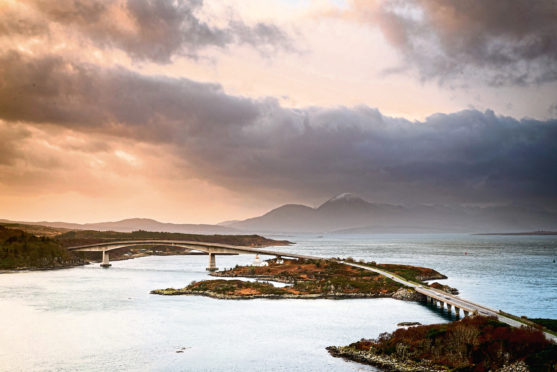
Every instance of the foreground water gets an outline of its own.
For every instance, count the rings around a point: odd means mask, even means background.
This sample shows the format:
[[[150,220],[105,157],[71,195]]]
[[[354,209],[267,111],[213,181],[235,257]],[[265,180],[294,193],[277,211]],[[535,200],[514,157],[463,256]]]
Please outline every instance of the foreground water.
[[[207,256],[175,256],[171,257],[153,257],[115,262],[108,271],[93,265],[65,270],[6,274],[0,275],[0,371],[107,371],[163,371],[262,370],[277,371],[372,370],[372,368],[329,357],[324,348],[329,345],[342,345],[366,337],[375,337],[381,332],[394,330],[400,321],[418,321],[424,324],[449,321],[447,315],[419,304],[386,299],[341,300],[270,300],[228,301],[186,296],[169,297],[150,295],[149,291],[155,288],[182,287],[194,280],[206,279]],[[349,256],[382,262],[414,264],[434,268],[450,276],[446,283],[459,288],[463,297],[514,313],[557,318],[557,278],[553,261],[557,253],[557,240],[550,237],[491,237],[435,235],[377,235],[373,236],[301,236],[288,238],[298,244],[280,249],[321,256]],[[251,262],[251,256],[217,256],[217,265],[222,268]]]

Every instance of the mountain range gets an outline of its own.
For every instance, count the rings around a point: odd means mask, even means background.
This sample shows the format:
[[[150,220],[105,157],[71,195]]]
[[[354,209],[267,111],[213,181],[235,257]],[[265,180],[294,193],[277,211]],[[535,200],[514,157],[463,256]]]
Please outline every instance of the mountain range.
[[[237,231],[232,228],[218,225],[202,224],[187,224],[165,223],[151,219],[143,218],[131,218],[113,222],[87,223],[83,224],[62,222],[49,222],[45,221],[35,222],[28,222],[4,220],[0,220],[0,223],[15,223],[36,225],[67,229],[108,231],[129,232],[140,230],[160,232],[158,231],[197,234],[231,234]]]
[[[288,204],[272,210],[262,216],[240,221],[230,222],[226,226],[245,231],[272,232],[323,233],[327,232],[344,233],[391,233],[486,232],[544,230],[557,228],[557,214],[546,210],[533,207],[516,205],[479,207],[427,205],[407,206],[388,204],[372,203],[350,193],[343,193],[315,208],[296,204]]]
[[[0,220],[3,223],[22,223],[69,229],[111,230],[121,232],[129,232],[137,230],[174,232],[198,234],[286,233],[342,233],[347,234],[370,233],[481,233],[534,231],[543,230],[557,230],[557,213],[537,207],[520,205],[492,206],[485,207],[467,206],[423,205],[407,206],[369,202],[353,194],[343,193],[328,200],[316,208],[298,204],[287,204],[272,210],[261,216],[239,221],[226,221],[218,225],[202,224],[184,224],[166,223],[144,218],[135,218],[112,222],[91,223],[81,224],[61,222],[28,222]]]

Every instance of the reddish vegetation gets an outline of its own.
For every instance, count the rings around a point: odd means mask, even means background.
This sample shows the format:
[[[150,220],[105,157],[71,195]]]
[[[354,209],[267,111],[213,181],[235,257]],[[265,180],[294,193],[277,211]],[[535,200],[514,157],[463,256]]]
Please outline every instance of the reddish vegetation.
[[[526,362],[532,371],[554,371],[557,366],[557,345],[545,339],[544,335],[538,330],[527,328],[514,328],[499,322],[495,318],[481,317],[467,317],[460,321],[444,324],[412,327],[405,329],[401,328],[390,334],[386,333],[381,335],[375,340],[362,340],[352,344],[348,347],[358,350],[393,356],[398,359],[419,361],[428,360],[437,365],[457,369],[476,371],[483,371],[496,370],[506,364],[522,360]]]
[[[459,291],[455,288],[449,287],[451,286],[440,284],[442,283],[435,282],[429,284],[429,287],[444,291],[448,293],[455,294],[455,295],[459,294]]]
[[[199,294],[222,298],[252,298],[256,296],[266,297],[270,295],[276,297],[297,295],[307,298],[336,298],[349,297],[354,298],[377,297],[390,297],[403,286],[391,280],[374,272],[327,260],[286,260],[282,263],[277,263],[277,260],[268,260],[268,266],[237,266],[233,269],[222,272],[213,273],[212,276],[229,277],[250,277],[289,283],[292,285],[278,288],[269,283],[248,282],[239,280],[213,280],[194,282],[182,289],[173,289],[155,290],[151,293],[167,295],[188,294]]]
[[[402,286],[376,273],[329,260],[285,260],[279,265],[276,260],[267,260],[268,266],[257,267],[253,266],[237,266],[230,270],[211,274],[215,276],[228,277],[253,277],[284,282],[293,284],[292,293],[311,294],[325,294],[330,293],[356,295],[377,295],[382,296],[391,295]]]

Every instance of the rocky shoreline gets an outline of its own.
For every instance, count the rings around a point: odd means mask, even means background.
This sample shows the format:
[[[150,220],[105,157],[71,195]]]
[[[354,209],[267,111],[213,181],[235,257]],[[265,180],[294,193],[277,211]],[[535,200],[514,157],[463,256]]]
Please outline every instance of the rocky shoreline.
[[[20,273],[34,271],[48,271],[55,270],[70,269],[73,267],[85,266],[90,264],[90,262],[84,261],[82,262],[69,264],[65,264],[53,266],[35,267],[20,267],[13,269],[8,269],[0,270],[0,274],[7,274]]]
[[[184,289],[161,289],[153,290],[149,293],[153,294],[169,296],[180,295],[188,295],[209,297],[217,299],[232,300],[270,299],[350,299],[373,298],[387,298],[392,297],[391,295],[373,294],[362,294],[340,293],[316,294],[252,294],[240,295],[224,294],[211,291],[195,291]]]
[[[355,362],[374,366],[386,371],[397,372],[446,372],[447,368],[432,365],[432,362],[426,360],[419,362],[408,360],[402,360],[389,356],[376,354],[370,351],[363,351],[357,350],[348,346],[330,346],[326,348],[331,356]],[[529,372],[530,370],[524,361],[518,361],[507,365],[497,370],[497,372]]]
[[[408,360],[402,360],[384,355],[379,355],[370,351],[363,351],[357,350],[348,346],[330,346],[326,348],[331,356],[347,360],[380,368],[383,370],[393,372],[447,372],[447,368],[432,365],[432,362],[426,360],[419,362]],[[518,361],[506,365],[495,372],[530,372],[530,370],[524,361]]]
[[[359,363],[371,365],[375,367],[378,367],[386,371],[409,372],[446,372],[446,369],[433,367],[429,361],[416,362],[407,360],[402,361],[389,356],[376,354],[370,351],[362,351],[346,346],[330,346],[326,348],[331,356],[341,358]]]
[[[150,294],[169,296],[185,295],[210,297],[211,298],[227,300],[240,300],[263,299],[352,299],[375,298],[390,298],[407,301],[422,301],[422,295],[408,288],[401,288],[394,293],[377,293],[373,294],[357,293],[350,293],[334,292],[322,294],[294,294],[290,293],[278,294],[243,294],[239,295],[218,293],[210,290],[191,290],[184,288],[180,289],[169,288],[165,289],[158,289],[150,291]]]

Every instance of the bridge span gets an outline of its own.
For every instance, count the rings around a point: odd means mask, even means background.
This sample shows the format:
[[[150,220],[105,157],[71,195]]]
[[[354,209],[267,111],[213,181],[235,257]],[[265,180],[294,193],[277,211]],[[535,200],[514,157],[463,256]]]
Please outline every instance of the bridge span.
[[[130,240],[126,241],[117,241],[69,247],[69,251],[96,252],[103,252],[103,259],[101,266],[106,267],[110,266],[109,259],[109,251],[121,248],[139,246],[173,246],[191,250],[200,251],[208,253],[209,259],[208,271],[217,271],[215,255],[220,254],[250,254],[302,259],[331,260],[378,273],[415,290],[425,296],[426,302],[440,306],[443,310],[445,306],[450,314],[453,308],[458,317],[463,310],[463,315],[476,314],[487,316],[495,316],[500,321],[515,327],[523,326],[524,324],[504,314],[499,310],[495,310],[462,298],[418,283],[414,283],[392,273],[373,267],[337,259],[296,254],[250,247],[206,242],[173,240]],[[557,337],[544,331],[545,336],[551,340],[557,341]]]
[[[67,248],[69,251],[80,252],[102,252],[102,260],[101,267],[110,267],[109,256],[109,251],[122,248],[142,246],[168,246],[184,248],[186,250],[193,250],[208,253],[209,259],[208,271],[217,271],[216,261],[215,256],[219,254],[257,254],[291,258],[312,259],[316,259],[316,257],[266,250],[250,247],[206,242],[174,240],[154,240],[137,240],[115,241],[76,246]]]

